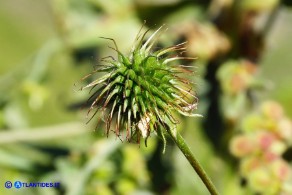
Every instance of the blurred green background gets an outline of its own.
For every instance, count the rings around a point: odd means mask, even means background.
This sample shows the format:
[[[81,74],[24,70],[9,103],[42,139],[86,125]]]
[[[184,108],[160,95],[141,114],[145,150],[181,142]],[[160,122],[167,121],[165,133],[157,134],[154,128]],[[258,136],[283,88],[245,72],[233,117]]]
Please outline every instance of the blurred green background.
[[[102,56],[115,55],[107,46],[113,43],[98,37],[102,36],[114,38],[123,53],[127,53],[145,19],[147,28],[155,29],[164,23],[170,28],[162,38],[161,45],[169,46],[185,39],[189,41],[189,55],[200,56],[193,64],[196,70],[196,88],[200,101],[198,112],[204,115],[205,120],[200,118],[192,119],[182,118],[182,123],[179,127],[194,153],[200,161],[222,194],[254,194],[241,187],[241,180],[236,166],[237,162],[229,154],[226,144],[218,147],[203,122],[210,122],[208,117],[210,101],[207,97],[210,86],[207,75],[212,62],[223,62],[227,59],[239,58],[239,54],[233,55],[231,51],[235,46],[234,40],[225,29],[238,28],[234,23],[226,23],[220,30],[220,22],[216,23],[217,12],[224,12],[233,1],[221,1],[145,0],[118,0],[114,1],[96,0],[62,0],[40,1],[27,0],[21,1],[0,1],[0,177],[0,194],[40,194],[44,195],[67,194],[209,194],[204,186],[182,155],[169,140],[166,153],[162,155],[162,142],[153,135],[149,141],[148,146],[127,143],[123,143],[113,135],[106,139],[102,125],[95,130],[96,120],[88,124],[86,117],[87,107],[83,104],[89,96],[87,92],[77,90],[86,83],[80,79],[91,72]],[[255,62],[259,69],[259,77],[264,84],[256,95],[263,99],[272,99],[281,103],[288,117],[292,117],[291,63],[292,59],[292,12],[288,1],[277,2],[270,8],[261,8],[265,13],[256,19],[255,29],[260,28],[273,13],[273,19],[267,33],[263,35],[264,49],[258,49]],[[29,182],[61,182],[61,189],[45,188],[5,189],[4,184],[6,180]],[[228,137],[229,133],[223,132],[222,137]],[[215,126],[214,135],[218,133]],[[246,12],[242,9],[236,12]]]

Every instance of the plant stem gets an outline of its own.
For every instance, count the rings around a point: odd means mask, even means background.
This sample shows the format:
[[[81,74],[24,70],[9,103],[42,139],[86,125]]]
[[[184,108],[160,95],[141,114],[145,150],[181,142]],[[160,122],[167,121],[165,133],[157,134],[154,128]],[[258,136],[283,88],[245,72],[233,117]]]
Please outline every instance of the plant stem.
[[[15,129],[14,131],[2,130],[1,129],[0,136],[0,145],[11,144],[22,142],[42,142],[46,140],[61,139],[75,136],[79,136],[85,134],[89,134],[90,132],[85,129],[83,124],[80,122],[69,122],[71,123],[67,123],[55,125],[44,127],[35,128],[27,129]]]
[[[177,131],[174,131],[170,129],[167,129],[168,132],[176,144],[187,159],[193,168],[199,176],[209,191],[211,195],[219,195],[214,185],[198,161],[193,154],[183,138]]]

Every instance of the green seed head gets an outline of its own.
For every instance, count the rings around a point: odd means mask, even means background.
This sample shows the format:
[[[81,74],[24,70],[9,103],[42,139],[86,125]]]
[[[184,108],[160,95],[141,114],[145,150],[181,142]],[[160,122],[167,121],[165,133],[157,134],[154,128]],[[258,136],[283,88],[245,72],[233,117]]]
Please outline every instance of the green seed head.
[[[131,141],[133,140],[139,142],[142,136],[146,141],[151,132],[156,132],[163,137],[163,130],[175,128],[178,121],[172,116],[173,110],[187,116],[201,116],[193,113],[197,106],[197,100],[191,86],[191,82],[183,77],[185,73],[191,72],[182,65],[175,65],[174,62],[181,59],[193,59],[189,58],[176,56],[172,57],[165,57],[170,53],[177,51],[185,51],[185,43],[180,44],[155,51],[152,49],[161,34],[161,27],[156,31],[143,43],[147,31],[143,33],[139,32],[136,38],[130,54],[126,56],[119,51],[113,39],[111,39],[115,45],[114,49],[117,53],[118,59],[109,58],[104,61],[108,64],[102,66],[93,72],[105,72],[105,75],[93,81],[81,89],[90,88],[94,88],[94,93],[90,99],[92,102],[89,111],[95,110],[95,114],[100,110],[105,118],[107,135],[112,128],[118,137],[123,129],[126,131],[126,140]]]

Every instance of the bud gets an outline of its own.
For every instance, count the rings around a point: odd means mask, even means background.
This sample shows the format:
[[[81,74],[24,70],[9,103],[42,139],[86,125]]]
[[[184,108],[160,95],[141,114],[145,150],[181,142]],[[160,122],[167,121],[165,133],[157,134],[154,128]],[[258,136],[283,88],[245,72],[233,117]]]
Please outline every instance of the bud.
[[[249,177],[248,180],[251,188],[255,191],[261,194],[277,194],[278,191],[279,193],[280,187],[280,182],[276,180],[275,179],[267,168],[268,167],[263,166],[256,169],[249,173]]]
[[[268,150],[276,139],[275,135],[269,132],[265,131],[261,131],[256,134],[256,139],[259,146],[261,150]]]
[[[291,174],[291,168],[290,168],[288,163],[282,159],[280,158],[272,162],[271,166],[272,168],[272,170],[274,174],[279,180],[284,181],[288,179]]]
[[[254,170],[262,165],[262,163],[258,157],[254,156],[250,157],[248,157],[241,160],[240,165],[240,170],[242,175],[244,176],[248,176],[250,173],[250,172]]]
[[[269,151],[270,149],[270,151],[278,156],[281,156],[286,150],[288,146],[282,141],[277,140],[275,141],[274,141],[270,147]]]
[[[230,144],[230,150],[233,155],[237,157],[242,157],[246,156],[250,154],[254,151],[255,147],[253,146],[255,145],[253,140],[252,140],[250,136],[244,135],[239,135],[234,137],[233,137]]]
[[[281,119],[284,115],[284,112],[282,106],[278,103],[274,101],[267,101],[263,103],[261,107],[261,110],[264,116],[273,120],[277,120]]]
[[[253,64],[249,62],[243,60],[241,61],[230,61],[223,64],[219,70],[217,74],[217,77],[220,81],[221,87],[224,92],[229,95],[237,95],[241,92],[247,90],[249,86],[250,87],[253,82],[253,76],[256,72],[256,66]]]
[[[278,126],[279,132],[278,132],[280,136],[283,140],[286,140],[292,142],[292,124],[291,120],[288,119],[288,118],[284,118],[280,120]]]

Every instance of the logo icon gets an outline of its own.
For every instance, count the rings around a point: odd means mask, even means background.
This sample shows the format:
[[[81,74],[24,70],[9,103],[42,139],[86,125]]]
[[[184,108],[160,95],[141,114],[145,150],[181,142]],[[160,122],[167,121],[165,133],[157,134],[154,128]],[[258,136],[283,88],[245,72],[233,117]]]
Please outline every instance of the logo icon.
[[[5,183],[5,187],[8,189],[12,188],[12,182],[10,181],[6,181]]]
[[[18,189],[22,187],[22,182],[18,181],[15,181],[14,183],[14,187]]]

